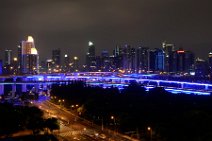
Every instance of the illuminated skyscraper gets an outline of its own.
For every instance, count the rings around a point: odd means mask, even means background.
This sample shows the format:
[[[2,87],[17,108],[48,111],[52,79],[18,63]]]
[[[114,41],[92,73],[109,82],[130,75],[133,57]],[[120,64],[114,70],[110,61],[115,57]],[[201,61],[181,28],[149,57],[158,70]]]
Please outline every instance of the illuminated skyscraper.
[[[65,54],[64,57],[63,70],[63,72],[69,72],[70,70],[70,58],[68,54]]]
[[[171,56],[170,57],[172,63],[170,65],[171,67],[170,68],[172,69],[171,72],[189,72],[189,71],[192,67],[193,64],[194,66],[194,54],[192,52],[183,50],[181,47],[179,50],[173,52]]]
[[[4,65],[11,65],[12,61],[12,50],[5,50],[5,61]]]
[[[3,70],[2,60],[0,60],[0,75],[2,75],[2,71],[3,73],[2,69]]]
[[[156,48],[154,49],[149,51],[149,64],[148,71],[164,71],[164,62],[165,54],[163,50],[158,48]]]
[[[209,52],[208,57],[208,59],[210,70],[212,70],[212,52]]]
[[[116,69],[119,70],[119,69],[123,69],[123,60],[122,62],[123,58],[123,49],[119,46],[117,45],[113,51],[113,54],[114,58],[113,56],[114,62],[113,60]]]
[[[72,67],[73,65],[73,70],[74,72],[78,72],[79,70],[79,59],[76,55],[73,59],[73,63]]]
[[[166,72],[170,72],[172,70],[172,66],[171,65],[172,61],[170,56],[171,56],[174,50],[174,44],[170,44],[165,41],[162,43],[163,52],[164,50],[165,54],[165,70]]]
[[[195,60],[195,76],[199,78],[206,78],[208,76],[209,72],[209,67],[208,62],[202,59],[198,58]]]
[[[89,48],[88,49],[89,56],[91,56],[95,57],[96,53],[95,55],[95,47],[93,43],[94,42],[89,41],[88,44]]]
[[[52,50],[52,59],[55,66],[60,66],[61,64],[61,53],[60,49],[54,49],[56,50]]]
[[[137,56],[136,54],[137,58],[137,72],[144,72],[148,71],[149,61],[149,48],[145,47],[139,47],[137,50]]]
[[[136,58],[135,60],[136,51],[135,53],[135,48],[133,48],[129,45],[126,44],[122,49],[122,56],[123,66],[123,70],[126,72],[131,73],[135,71],[135,64],[136,64],[135,62]]]
[[[101,65],[100,70],[105,71],[105,72],[110,70],[111,64],[110,57],[109,56],[109,52],[105,50],[103,50],[101,54]]]
[[[94,42],[89,41],[88,44],[88,51],[86,55],[86,61],[87,71],[96,71],[97,67],[97,65],[95,53],[95,47],[93,43]]]
[[[29,35],[27,41],[22,41],[21,44],[21,73],[26,74],[37,74],[39,71],[39,57],[36,47],[35,49],[34,39],[30,36]]]

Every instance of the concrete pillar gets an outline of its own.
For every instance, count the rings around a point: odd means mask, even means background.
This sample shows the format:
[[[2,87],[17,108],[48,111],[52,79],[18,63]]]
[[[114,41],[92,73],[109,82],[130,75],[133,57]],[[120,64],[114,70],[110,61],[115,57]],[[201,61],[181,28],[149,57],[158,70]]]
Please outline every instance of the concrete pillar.
[[[16,88],[16,84],[12,84],[12,96],[15,96]]]
[[[26,84],[22,84],[22,92],[26,92],[27,90],[27,88]]]
[[[184,83],[180,83],[181,85],[182,90],[184,87]]]
[[[0,86],[0,95],[3,95],[4,93],[4,85],[2,83]]]
[[[47,84],[45,83],[43,83],[43,90],[47,90]]]
[[[205,85],[205,90],[208,90],[208,84]]]
[[[35,84],[34,86],[35,88],[35,92],[38,93],[39,91],[39,84]]]
[[[157,82],[157,86],[160,86],[160,82],[158,80]]]

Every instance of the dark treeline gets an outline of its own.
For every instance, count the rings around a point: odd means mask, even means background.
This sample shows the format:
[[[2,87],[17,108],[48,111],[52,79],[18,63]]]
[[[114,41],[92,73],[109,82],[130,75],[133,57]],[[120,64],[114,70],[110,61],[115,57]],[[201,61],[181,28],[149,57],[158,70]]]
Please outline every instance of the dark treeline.
[[[64,105],[68,108],[70,108],[77,104],[79,107],[76,111],[82,116],[100,124],[103,122],[105,126],[109,127],[109,128],[118,130],[120,132],[125,133],[130,131],[135,133],[141,139],[150,139],[150,134],[146,127],[151,127],[152,140],[171,141],[203,141],[201,140],[207,141],[212,140],[212,96],[206,96],[179,94],[172,94],[159,87],[151,89],[148,93],[142,85],[136,83],[132,83],[120,92],[117,88],[110,88],[104,89],[100,87],[93,87],[85,85],[83,82],[73,82],[69,85],[53,85],[51,93],[53,97],[57,96],[57,99],[52,99],[56,102],[58,99],[65,99]]]
[[[7,103],[1,103],[0,106],[0,116],[1,114],[0,123],[0,138],[5,138],[9,137],[14,133],[21,131],[27,130],[31,130],[33,134],[33,135],[37,135],[41,132],[39,131],[44,131],[46,134],[51,133],[52,133],[53,130],[58,129],[59,129],[59,125],[57,119],[53,118],[50,118],[46,119],[43,117],[44,113],[38,108],[37,107],[21,106],[15,106],[11,104]]]

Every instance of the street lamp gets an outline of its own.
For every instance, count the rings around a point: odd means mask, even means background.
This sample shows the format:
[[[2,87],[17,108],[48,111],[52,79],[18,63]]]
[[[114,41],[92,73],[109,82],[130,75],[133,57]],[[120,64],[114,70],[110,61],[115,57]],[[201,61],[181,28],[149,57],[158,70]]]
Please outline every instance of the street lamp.
[[[152,129],[149,125],[147,128],[147,129],[150,135],[150,141],[152,141]]]
[[[114,135],[116,131],[116,124],[115,117],[113,116],[111,116],[112,121],[113,119],[114,125]]]

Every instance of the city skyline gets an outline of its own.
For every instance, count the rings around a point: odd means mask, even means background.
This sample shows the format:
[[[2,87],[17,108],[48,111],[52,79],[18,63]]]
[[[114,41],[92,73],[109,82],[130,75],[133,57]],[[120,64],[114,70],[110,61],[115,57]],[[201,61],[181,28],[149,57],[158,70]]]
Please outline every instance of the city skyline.
[[[22,0],[18,1],[7,0],[3,0],[0,9],[0,16],[2,20],[0,28],[1,31],[0,36],[1,56],[5,49],[16,50],[20,40],[22,40],[28,35],[32,35],[34,38],[42,60],[51,58],[51,50],[59,48],[70,55],[79,56],[81,62],[85,62],[85,55],[88,49],[87,44],[88,41],[92,41],[95,43],[97,54],[100,54],[101,50],[107,50],[111,53],[113,48],[118,44],[129,44],[136,48],[141,45],[153,48],[160,48],[163,41],[166,40],[167,42],[175,44],[177,48],[182,46],[186,50],[191,50],[198,56],[205,59],[207,53],[211,51],[212,42],[211,39],[212,31],[210,30],[212,21],[210,17],[211,13],[210,5],[210,1],[206,0],[201,3],[188,0],[187,1],[177,0],[170,1],[166,0],[161,0],[156,2],[143,0],[143,1],[136,0],[123,2],[119,0],[113,1],[103,1],[101,2],[94,0],[88,2],[84,1],[69,1],[65,0],[59,1],[54,0],[38,1],[31,0],[31,1]]]

